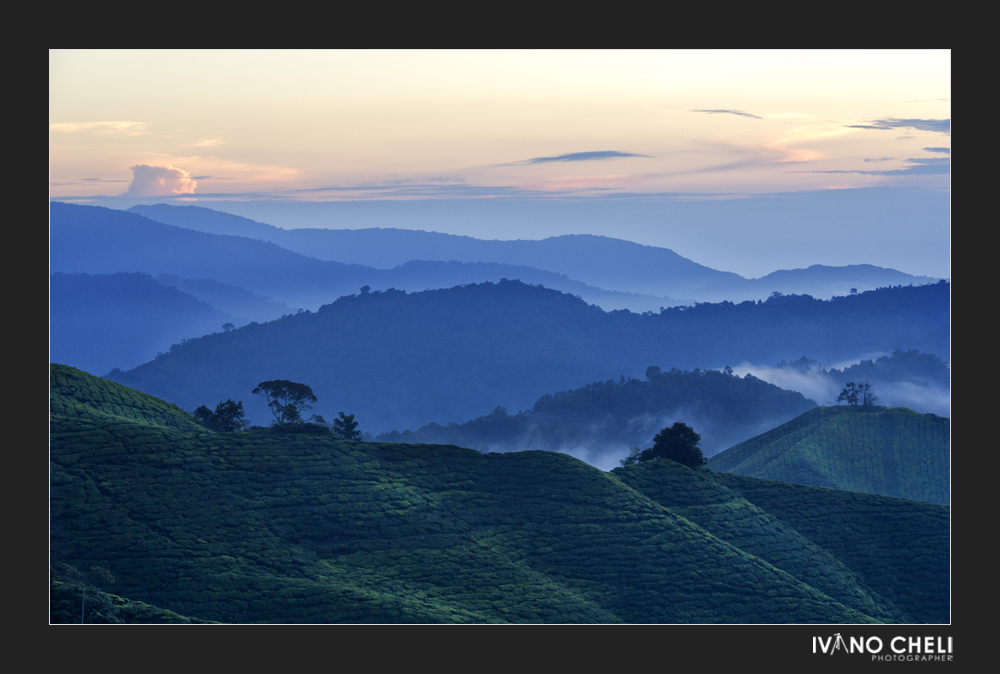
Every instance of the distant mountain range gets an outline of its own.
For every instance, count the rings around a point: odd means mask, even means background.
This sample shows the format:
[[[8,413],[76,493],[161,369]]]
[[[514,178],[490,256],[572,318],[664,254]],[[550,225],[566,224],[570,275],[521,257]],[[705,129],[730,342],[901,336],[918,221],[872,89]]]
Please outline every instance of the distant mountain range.
[[[770,363],[807,351],[821,358],[839,360],[858,354],[912,347],[930,353],[948,348],[951,292],[947,284],[885,289],[824,301],[801,296],[774,297],[765,302],[726,303],[674,308],[652,315],[604,311],[567,294],[510,280],[409,294],[397,290],[345,296],[314,313],[308,312],[186,341],[155,360],[128,371],[114,370],[109,378],[193,410],[200,405],[242,399],[255,423],[266,423],[271,417],[262,400],[248,394],[261,380],[286,379],[309,384],[320,399],[316,412],[333,417],[340,411],[357,414],[362,431],[375,433],[478,418],[500,405],[513,410],[528,409],[544,394],[645,373],[651,364],[667,369],[721,368],[745,360]]]
[[[869,409],[846,405],[816,408],[761,435],[734,446],[710,458],[708,466],[714,470],[766,479],[942,503],[950,501],[950,420],[931,414],[920,414],[909,409],[880,407]]]
[[[837,295],[895,285],[924,284],[938,280],[865,264],[836,267],[814,265],[806,269],[779,270],[758,279],[746,279],[734,273],[715,270],[687,259],[666,248],[658,248],[607,237],[588,235],[568,235],[538,240],[478,240],[470,237],[401,229],[298,229],[288,230],[199,206],[135,205],[128,210],[163,223],[214,234],[240,236],[272,242],[294,252],[324,260],[389,269],[414,260],[502,264],[560,274],[594,288],[661,298],[643,306],[639,311],[681,303],[670,298],[689,298],[683,302],[764,299],[773,292],[805,294],[824,299]],[[608,297],[596,302],[580,292],[547,283],[538,276],[526,279],[524,271],[506,277],[578,294],[606,309],[633,307]],[[435,286],[418,287],[411,284],[393,286],[405,290],[421,290]],[[482,277],[465,282],[495,281],[499,279]]]
[[[50,621],[94,622],[363,623],[948,623],[950,619],[950,508],[946,505],[790,484],[684,466],[662,458],[605,473],[571,457],[551,452],[481,453],[452,446],[353,442],[322,434],[281,434],[279,428],[220,434],[200,427],[188,413],[162,400],[65,366],[50,366]]]
[[[627,308],[643,312],[680,303],[668,297],[654,297],[595,288],[553,272],[507,264],[410,260],[390,270],[324,260],[293,252],[276,244],[242,236],[207,233],[157,222],[137,214],[98,207],[82,206],[52,202],[51,209],[50,269],[54,272],[102,274],[121,272],[141,272],[156,276],[164,274],[183,279],[209,279],[237,287],[293,307],[313,310],[341,296],[357,292],[364,285],[376,290],[391,288],[418,291],[508,278],[556,289],[611,309]]]

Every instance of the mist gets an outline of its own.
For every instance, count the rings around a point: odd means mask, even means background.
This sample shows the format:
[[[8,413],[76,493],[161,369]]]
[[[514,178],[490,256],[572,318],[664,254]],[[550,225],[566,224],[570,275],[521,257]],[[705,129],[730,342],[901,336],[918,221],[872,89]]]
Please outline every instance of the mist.
[[[750,374],[767,382],[788,390],[796,391],[822,405],[836,405],[837,398],[844,385],[843,379],[849,376],[849,368],[878,359],[889,360],[893,357],[884,351],[860,356],[853,360],[821,364],[812,361],[808,367],[803,367],[799,362],[775,366],[770,366],[743,362],[733,368],[734,373],[741,375]],[[889,407],[905,407],[921,413],[929,413],[950,418],[950,387],[920,376],[916,373],[912,373],[894,381],[886,377],[873,377],[857,378],[858,381],[869,381],[878,397],[878,404]]]

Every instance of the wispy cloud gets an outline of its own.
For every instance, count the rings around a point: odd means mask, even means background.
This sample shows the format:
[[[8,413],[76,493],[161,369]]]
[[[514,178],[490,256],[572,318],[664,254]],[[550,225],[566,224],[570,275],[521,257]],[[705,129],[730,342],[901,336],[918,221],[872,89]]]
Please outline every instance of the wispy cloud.
[[[950,158],[912,158],[905,160],[913,165],[904,168],[891,170],[829,170],[803,171],[799,173],[812,173],[833,174],[854,173],[868,175],[895,176],[928,175],[948,175],[950,171]]]
[[[136,136],[146,133],[146,124],[142,122],[126,121],[101,121],[99,122],[67,122],[50,124],[50,131],[57,133],[72,133],[89,132],[99,135]]]
[[[633,176],[623,175],[599,175],[595,176],[579,176],[556,178],[541,181],[524,185],[529,189],[546,192],[556,191],[561,192],[573,192],[583,190],[604,190],[617,189],[635,180]]]
[[[926,147],[922,150],[929,152],[939,153],[946,154],[950,154],[950,148],[946,147]]]
[[[866,163],[875,163],[893,160],[895,158],[889,157],[882,158],[865,158],[864,161]]]
[[[911,128],[919,130],[950,134],[950,119],[940,120],[887,118],[873,121],[868,124],[850,125],[844,125],[850,128],[884,130],[904,128]]]
[[[199,139],[193,142],[190,146],[197,147],[213,147],[221,145],[224,141],[219,138],[207,138],[205,139]]]
[[[649,155],[630,153],[615,151],[592,151],[588,152],[579,152],[547,157],[537,157],[525,160],[510,163],[505,165],[525,165],[554,162],[567,162],[601,160],[632,157],[650,158]]]
[[[142,164],[129,167],[133,174],[133,178],[128,190],[122,195],[131,197],[148,196],[163,196],[185,194],[193,194],[197,186],[197,181],[189,172],[170,166],[154,166]]]
[[[751,118],[756,119],[763,119],[762,117],[738,110],[720,109],[695,109],[690,112],[697,112],[709,114],[729,114]]]

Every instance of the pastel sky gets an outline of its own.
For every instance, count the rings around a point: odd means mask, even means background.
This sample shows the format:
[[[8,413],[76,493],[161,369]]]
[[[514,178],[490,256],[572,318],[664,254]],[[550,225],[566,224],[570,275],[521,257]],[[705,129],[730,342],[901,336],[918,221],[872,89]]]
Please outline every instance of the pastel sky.
[[[530,194],[587,195],[614,193],[763,193],[894,184],[947,186],[950,139],[950,53],[946,51],[318,51],[55,51],[50,52],[50,177],[52,197],[141,196],[324,199],[412,198]]]
[[[749,275],[812,264],[879,264],[918,274],[946,276],[950,273],[950,51],[92,51],[54,50],[50,52],[50,197],[123,209],[137,203],[191,203],[245,215],[277,226],[401,226],[490,238],[536,238],[567,233],[598,233],[671,248],[704,264]],[[685,210],[678,200],[721,200],[757,206]],[[800,204],[771,217],[776,194]],[[830,190],[858,193],[858,207],[846,196],[831,207]],[[753,210],[753,227],[738,219]]]

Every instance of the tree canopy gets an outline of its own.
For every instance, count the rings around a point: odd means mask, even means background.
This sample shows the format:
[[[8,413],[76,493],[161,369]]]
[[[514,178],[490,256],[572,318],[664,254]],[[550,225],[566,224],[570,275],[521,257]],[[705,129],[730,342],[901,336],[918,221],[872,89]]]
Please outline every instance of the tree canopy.
[[[213,411],[203,404],[194,411],[194,416],[197,422],[206,427],[219,432],[231,432],[241,430],[246,426],[245,416],[242,401],[236,402],[228,399],[224,402],[220,402]]]
[[[318,401],[310,387],[304,384],[292,382],[287,380],[273,380],[259,383],[257,387],[253,389],[252,394],[264,396],[270,409],[275,417],[275,423],[283,424],[302,421],[301,412],[312,408],[312,404]]]
[[[638,462],[661,458],[666,458],[691,467],[698,467],[704,465],[706,461],[699,446],[702,437],[690,427],[682,422],[676,422],[670,427],[664,429],[654,437],[654,447],[642,451],[638,457]]]
[[[866,382],[856,384],[853,382],[848,382],[841,392],[837,399],[837,403],[846,402],[850,405],[868,408],[875,406],[878,401],[878,397],[874,392],[870,383]]]
[[[357,429],[359,424],[355,419],[355,414],[347,415],[340,411],[339,418],[333,421],[333,432],[339,437],[350,440],[361,440],[363,434]]]

